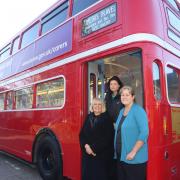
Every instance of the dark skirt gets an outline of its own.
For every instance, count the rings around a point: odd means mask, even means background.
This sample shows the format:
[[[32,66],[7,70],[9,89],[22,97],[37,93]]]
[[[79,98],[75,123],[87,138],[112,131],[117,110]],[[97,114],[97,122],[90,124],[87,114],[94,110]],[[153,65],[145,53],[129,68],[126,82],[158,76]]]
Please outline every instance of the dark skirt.
[[[82,180],[108,180],[108,161],[104,160],[101,159],[97,157],[93,157],[88,155],[83,155],[82,160]]]

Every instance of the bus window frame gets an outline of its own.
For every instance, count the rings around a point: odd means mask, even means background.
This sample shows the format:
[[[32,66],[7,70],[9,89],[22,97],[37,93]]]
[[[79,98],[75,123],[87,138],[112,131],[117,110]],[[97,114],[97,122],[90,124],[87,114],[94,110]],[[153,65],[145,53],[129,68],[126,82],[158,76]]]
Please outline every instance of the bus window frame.
[[[178,17],[178,14],[170,9],[169,7],[166,7],[166,14],[168,26],[168,29],[174,30],[172,31],[179,36],[180,34],[180,30],[178,31],[179,30],[175,28],[171,23],[170,16],[169,17],[169,12],[173,14],[173,15],[177,17],[177,20],[178,18],[180,22],[180,17]]]
[[[29,46],[35,42],[36,40],[40,38],[41,23],[40,20],[35,21],[31,26],[30,26],[21,33],[19,44],[19,50],[22,49],[23,49]],[[24,34],[28,31],[33,27],[36,25],[38,25],[37,38],[36,38],[31,42],[22,47],[22,42]]]
[[[65,104],[65,100],[66,96],[65,97],[66,92],[66,88],[65,87],[66,87],[66,83],[65,78],[62,74],[60,77],[58,77],[51,79],[52,78],[48,79],[44,80],[44,81],[39,82],[35,84],[36,90],[35,95],[36,95],[35,99],[36,103],[35,105],[35,109],[47,109],[45,110],[54,109],[60,109],[64,108]],[[63,78],[64,82],[64,93],[63,92],[64,96],[63,99],[63,104],[61,106],[47,107],[37,107],[37,88],[38,84],[45,83],[55,80],[56,80],[61,78]]]
[[[40,27],[39,36],[42,36],[50,32],[66,22],[67,21],[69,20],[70,16],[69,17],[70,1],[72,0],[64,0],[63,2],[59,4],[56,8],[44,15],[40,20]],[[67,4],[67,16],[65,20],[60,23],[56,26],[47,31],[43,33],[42,30],[43,32],[43,25],[45,24],[55,17],[66,9],[66,8],[65,8],[59,12],[54,14],[53,16],[49,18],[45,21],[43,23],[43,20],[53,12],[59,8],[61,6],[66,3],[67,1],[68,6]]]
[[[180,35],[179,37],[176,33],[175,34],[173,30],[169,29],[167,31],[168,38],[174,42],[180,45]],[[176,39],[177,38],[179,39]]]
[[[15,106],[14,94],[14,90],[12,89],[5,92],[5,105],[4,110],[7,111],[13,111]],[[12,108],[11,109],[7,109],[8,105],[7,104],[8,94],[11,93],[12,95]]]
[[[164,0],[166,4],[170,7],[176,12],[180,12],[180,8],[178,11],[173,5],[174,4],[171,4],[168,0]],[[175,4],[176,4],[177,8],[179,8],[177,3],[176,0],[174,0]]]
[[[91,8],[104,1],[105,0],[100,0],[86,8],[74,15],[72,15],[73,9],[73,0],[71,0],[72,4],[71,2],[71,14],[70,12],[71,17],[75,17],[86,11]]]
[[[0,50],[0,63],[2,63],[3,62],[11,56],[11,42],[8,43],[8,44],[1,49]],[[2,59],[1,60],[2,56],[1,58],[2,54],[6,53],[4,52],[9,52],[7,57],[4,58]]]
[[[17,110],[22,110],[33,109],[34,103],[34,98],[33,100],[35,92],[34,89],[34,85],[26,85],[28,86],[23,86],[23,87],[12,90],[14,91],[14,109]],[[32,88],[32,107],[30,108],[17,108],[16,97],[16,91],[26,89],[28,88]]]
[[[12,41],[11,46],[11,53],[9,54],[14,55],[20,50],[21,40],[21,36],[20,35],[16,36]],[[19,39],[18,46],[18,47],[17,51],[13,53],[14,46],[14,42],[18,39]]]
[[[177,45],[175,44],[179,45],[178,41],[174,40],[173,38],[169,36],[169,31],[180,38],[180,31],[179,31],[173,27],[170,23],[168,12],[168,10],[172,12],[175,16],[177,16],[178,19],[180,14],[180,9],[178,12],[167,0],[163,0],[163,5],[165,17],[166,23],[167,24],[166,35],[169,41],[170,39],[171,43]]]
[[[153,97],[155,101],[160,102],[162,101],[164,96],[163,91],[163,66],[160,60],[159,59],[155,59],[154,61],[153,59],[152,66],[152,76],[153,90]],[[153,71],[153,63],[157,63],[155,64],[158,65],[159,70],[159,74],[160,86],[160,94],[161,92],[160,96],[161,95],[160,99],[157,99],[155,95],[154,88],[154,84],[153,80],[154,82]]]
[[[173,69],[178,69],[176,70],[180,71],[180,67],[179,67],[174,64],[170,62],[167,62],[164,67],[165,72],[164,70],[165,74],[165,82],[166,80],[165,84],[166,92],[166,96],[168,103],[171,107],[180,107],[180,102],[178,103],[173,103],[169,100],[168,89],[168,84],[167,80],[166,69],[168,66]],[[178,73],[179,74],[180,76],[180,73]]]
[[[3,109],[0,109],[0,112],[3,112],[5,109],[6,96],[6,93],[5,92],[1,92],[0,95],[3,95],[4,97]]]
[[[22,86],[17,88],[11,89],[0,92],[1,93],[5,93],[5,99],[4,110],[0,110],[0,112],[7,112],[20,111],[18,112],[23,111],[31,111],[48,110],[59,110],[63,109],[66,103],[66,79],[64,75],[58,75],[60,76],[56,76],[49,78],[34,82],[27,85]],[[36,85],[40,83],[46,82],[52,80],[54,80],[62,77],[64,81],[64,101],[62,105],[62,106],[53,107],[45,108],[47,107],[40,108],[36,107],[36,94],[37,90],[36,92],[37,87]],[[34,93],[33,94],[33,102],[32,107],[30,110],[29,108],[25,109],[16,109],[15,104],[15,94],[13,94],[13,109],[9,109],[5,108],[7,107],[7,93],[11,91],[14,93],[16,91],[21,89],[28,88],[28,87],[32,87]]]

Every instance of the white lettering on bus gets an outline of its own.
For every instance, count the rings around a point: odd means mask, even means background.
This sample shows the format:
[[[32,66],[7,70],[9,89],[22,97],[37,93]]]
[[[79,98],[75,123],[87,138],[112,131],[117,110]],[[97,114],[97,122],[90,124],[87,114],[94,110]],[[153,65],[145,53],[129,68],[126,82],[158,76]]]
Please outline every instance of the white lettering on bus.
[[[56,46],[51,48],[52,49],[49,49],[46,51],[30,59],[22,64],[22,66],[24,66],[34,62],[35,61],[39,61],[43,58],[54,53],[58,52],[58,51],[63,49],[68,46],[68,42],[66,41]]]

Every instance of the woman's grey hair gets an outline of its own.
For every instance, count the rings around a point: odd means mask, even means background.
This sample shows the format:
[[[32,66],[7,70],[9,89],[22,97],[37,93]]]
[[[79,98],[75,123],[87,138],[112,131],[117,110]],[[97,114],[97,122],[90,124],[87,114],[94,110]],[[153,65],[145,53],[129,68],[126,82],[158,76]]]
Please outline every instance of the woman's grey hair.
[[[103,114],[106,110],[105,104],[104,101],[99,98],[93,98],[90,108],[90,112],[95,112],[93,111],[93,107],[95,103],[96,102],[100,102],[102,106],[102,112]]]
[[[135,93],[132,87],[130,86],[123,86],[120,90],[120,96],[124,90],[128,90],[131,95],[134,96],[135,96]]]

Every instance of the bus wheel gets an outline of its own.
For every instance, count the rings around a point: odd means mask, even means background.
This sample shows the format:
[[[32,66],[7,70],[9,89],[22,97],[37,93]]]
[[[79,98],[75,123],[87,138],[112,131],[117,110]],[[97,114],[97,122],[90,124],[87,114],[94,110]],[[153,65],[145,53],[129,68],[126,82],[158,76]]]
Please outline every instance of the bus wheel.
[[[62,180],[62,159],[60,150],[56,140],[49,136],[46,136],[42,139],[41,139],[38,145],[37,154],[37,166],[40,174],[43,179],[44,180]]]

